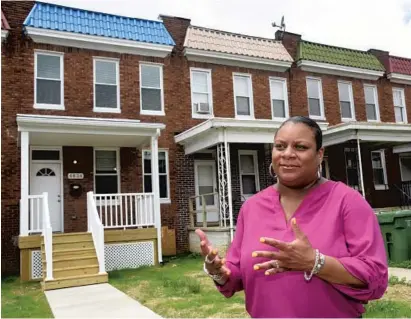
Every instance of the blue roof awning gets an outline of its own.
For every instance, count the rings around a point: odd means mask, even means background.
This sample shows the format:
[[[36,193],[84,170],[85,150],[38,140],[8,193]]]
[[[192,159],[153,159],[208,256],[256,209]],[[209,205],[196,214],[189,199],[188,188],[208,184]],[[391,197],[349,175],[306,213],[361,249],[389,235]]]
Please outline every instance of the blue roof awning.
[[[34,6],[24,22],[24,26],[27,27],[57,31],[68,32],[86,35],[104,37],[122,40],[128,40],[147,43],[174,46],[175,44],[171,36],[162,22],[114,15],[69,7],[53,4],[40,2],[36,2]]]

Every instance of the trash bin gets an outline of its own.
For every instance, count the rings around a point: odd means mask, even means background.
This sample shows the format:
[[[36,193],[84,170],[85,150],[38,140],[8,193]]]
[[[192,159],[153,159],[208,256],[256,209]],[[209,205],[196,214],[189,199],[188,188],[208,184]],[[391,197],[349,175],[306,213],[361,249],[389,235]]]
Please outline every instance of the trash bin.
[[[407,260],[411,260],[411,210],[404,210],[402,211],[397,211],[377,214],[377,216],[384,240],[388,259],[393,262],[401,262]]]

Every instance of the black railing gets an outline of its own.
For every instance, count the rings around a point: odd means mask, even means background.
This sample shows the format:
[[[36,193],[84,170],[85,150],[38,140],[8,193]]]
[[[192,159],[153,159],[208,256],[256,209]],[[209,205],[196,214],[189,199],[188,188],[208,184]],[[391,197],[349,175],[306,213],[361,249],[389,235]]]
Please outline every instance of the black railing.
[[[401,200],[400,204],[402,209],[410,209],[411,207],[411,181],[405,181],[403,182],[399,183],[401,184],[394,185],[396,189],[400,192],[400,200]]]

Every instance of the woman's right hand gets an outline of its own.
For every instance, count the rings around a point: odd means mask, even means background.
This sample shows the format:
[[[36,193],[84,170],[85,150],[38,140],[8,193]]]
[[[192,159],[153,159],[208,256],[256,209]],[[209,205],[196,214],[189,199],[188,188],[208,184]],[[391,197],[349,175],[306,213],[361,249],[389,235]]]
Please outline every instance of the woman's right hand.
[[[196,233],[200,239],[200,246],[202,254],[205,258],[205,267],[210,275],[216,275],[222,278],[220,280],[216,280],[218,284],[223,285],[228,279],[231,273],[229,269],[225,265],[225,259],[218,256],[217,250],[212,247],[205,233],[201,229],[196,229]]]

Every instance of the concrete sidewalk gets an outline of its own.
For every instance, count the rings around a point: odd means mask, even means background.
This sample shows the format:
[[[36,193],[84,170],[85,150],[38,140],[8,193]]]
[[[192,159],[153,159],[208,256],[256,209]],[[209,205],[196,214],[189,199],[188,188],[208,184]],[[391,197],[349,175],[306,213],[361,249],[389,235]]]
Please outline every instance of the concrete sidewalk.
[[[45,294],[55,318],[125,318],[129,317],[138,318],[162,318],[146,307],[114,287],[106,283],[104,284],[99,284],[86,286],[45,291]]]
[[[390,276],[395,276],[399,278],[400,280],[405,277],[407,282],[411,283],[411,269],[399,268],[394,268],[392,267],[388,269],[389,275]]]

